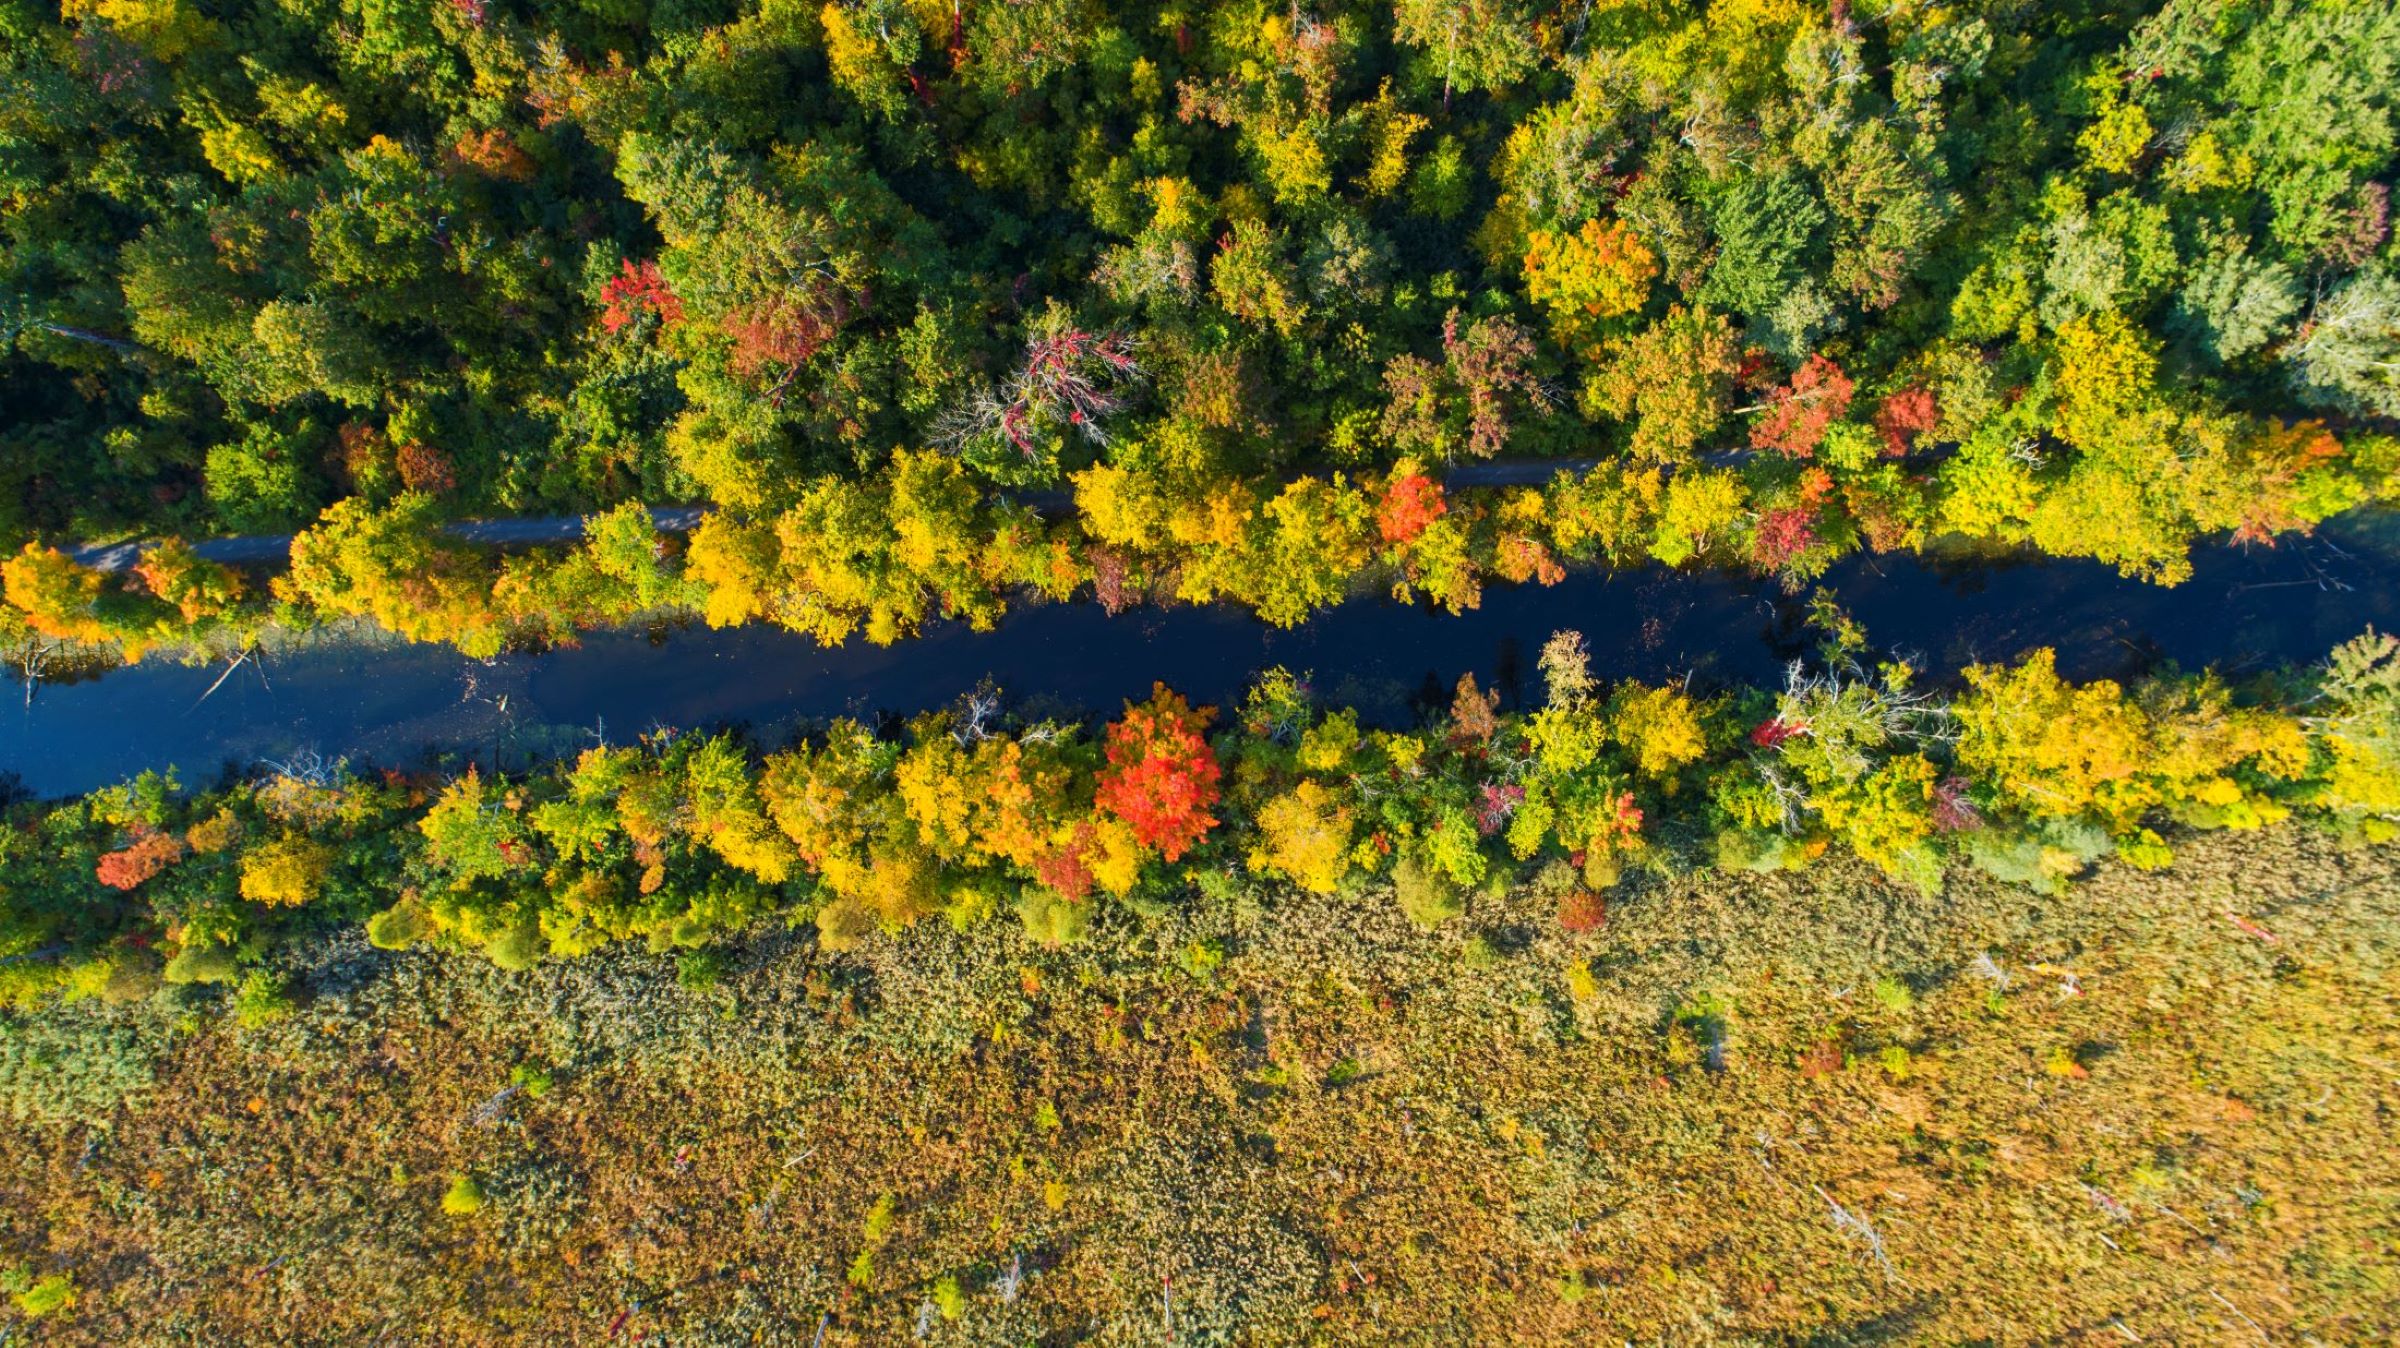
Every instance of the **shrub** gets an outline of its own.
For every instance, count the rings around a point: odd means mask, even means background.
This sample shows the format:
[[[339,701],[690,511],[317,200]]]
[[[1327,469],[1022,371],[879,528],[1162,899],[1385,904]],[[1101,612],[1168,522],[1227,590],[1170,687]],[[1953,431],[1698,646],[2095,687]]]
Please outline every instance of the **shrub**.
[[[1429,930],[1464,913],[1464,891],[1440,871],[1410,855],[1403,857],[1394,870],[1395,893],[1403,913],[1418,926]]]
[[[288,1016],[294,1008],[285,976],[257,969],[243,979],[232,999],[231,1010],[238,1024],[244,1028],[257,1028]]]
[[[542,950],[539,929],[532,917],[528,916],[503,927],[487,941],[483,948],[486,956],[499,968],[513,972],[522,972],[533,968],[540,960]]]
[[[223,947],[196,945],[184,947],[166,963],[163,973],[164,981],[170,984],[219,984],[233,982],[239,974],[239,968],[234,952]]]
[[[677,960],[677,983],[688,991],[705,992],[716,987],[722,979],[724,968],[724,959],[721,953],[713,949],[686,951]]]
[[[379,949],[399,951],[408,949],[433,934],[436,926],[424,905],[411,896],[368,919],[365,930],[370,944]]]
[[[441,1209],[447,1214],[457,1217],[474,1216],[486,1206],[487,1198],[484,1189],[470,1174],[456,1174],[441,1198]]]
[[[1898,979],[1886,976],[1876,979],[1871,988],[1873,999],[1886,1011],[1896,1015],[1905,1014],[1915,1007],[1915,998],[1910,988]]]
[[[1014,909],[1029,937],[1045,946],[1060,947],[1076,944],[1086,932],[1090,918],[1090,905],[1065,899],[1040,886],[1026,886],[1020,892]]]
[[[77,1301],[78,1293],[72,1274],[56,1273],[36,1278],[22,1270],[11,1272],[3,1281],[17,1307],[29,1320],[38,1320],[55,1313],[71,1309]]]
[[[55,1008],[31,1018],[0,1017],[0,1113],[19,1122],[95,1122],[109,1116],[120,1104],[149,1090],[154,1083],[157,1048],[113,1014],[80,1008]]]
[[[1556,920],[1561,928],[1571,934],[1585,934],[1598,930],[1606,921],[1606,902],[1603,896],[1590,890],[1578,887],[1561,896],[1557,903]]]
[[[881,1246],[889,1237],[897,1220],[896,1209],[896,1195],[886,1193],[880,1195],[862,1222],[862,1234],[869,1246]]]

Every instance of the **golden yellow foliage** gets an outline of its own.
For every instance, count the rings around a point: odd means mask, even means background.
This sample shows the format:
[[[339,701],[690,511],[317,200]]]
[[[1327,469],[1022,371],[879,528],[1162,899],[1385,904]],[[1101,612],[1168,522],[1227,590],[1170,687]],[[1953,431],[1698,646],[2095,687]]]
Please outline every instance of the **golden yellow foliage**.
[[[1318,893],[1331,893],[1347,871],[1353,817],[1337,793],[1313,781],[1304,781],[1268,802],[1258,813],[1258,823],[1265,842],[1254,858],[1265,868],[1284,875],[1303,888]]]
[[[244,899],[274,906],[298,907],[318,897],[332,863],[332,851],[321,843],[297,834],[289,834],[245,851],[241,859],[238,889]]]
[[[1590,335],[1597,324],[1638,311],[1648,299],[1650,284],[1661,271],[1657,255],[1620,221],[1587,220],[1575,234],[1536,229],[1528,236],[1524,265],[1528,298],[1548,308],[1553,327],[1563,342],[1576,343]]]

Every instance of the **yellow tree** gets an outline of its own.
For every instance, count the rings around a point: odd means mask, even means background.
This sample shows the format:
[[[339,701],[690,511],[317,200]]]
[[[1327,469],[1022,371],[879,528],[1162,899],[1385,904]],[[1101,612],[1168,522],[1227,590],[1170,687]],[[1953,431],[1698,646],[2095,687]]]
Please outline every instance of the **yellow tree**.
[[[99,644],[111,640],[114,635],[96,614],[105,591],[105,578],[98,572],[81,566],[56,549],[29,542],[20,553],[0,563],[0,589],[9,605],[22,613],[35,632],[60,639]]]
[[[1611,737],[1627,752],[1640,776],[1656,781],[1669,781],[1681,769],[1704,758],[1706,745],[1698,708],[1688,695],[1674,688],[1653,688],[1631,679],[1616,688],[1609,699],[1608,726]]]
[[[241,896],[249,901],[275,906],[303,906],[319,895],[334,862],[331,848],[295,832],[245,851],[240,861],[238,887]]]
[[[275,582],[278,593],[333,615],[367,617],[393,633],[413,641],[450,642],[469,655],[485,658],[499,653],[506,632],[504,618],[493,602],[495,567],[489,558],[437,536],[435,505],[430,497],[408,492],[381,511],[356,496],[337,503],[292,541],[290,570]]]
[[[1595,337],[1607,321],[1638,311],[1648,299],[1650,285],[1661,269],[1656,255],[1622,222],[1588,220],[1573,234],[1537,229],[1528,236],[1524,264],[1528,298],[1548,309],[1554,334],[1566,345],[1577,347]]]
[[[1303,781],[1261,808],[1257,817],[1263,845],[1253,854],[1253,865],[1281,874],[1308,891],[1332,893],[1349,868],[1353,815],[1336,790],[1312,781]]]
[[[684,764],[692,834],[729,864],[771,885],[787,880],[798,857],[791,843],[768,820],[754,791],[748,758],[729,736],[718,735],[694,750]]]
[[[780,550],[775,531],[768,527],[746,523],[717,511],[705,516],[689,538],[686,575],[703,589],[702,615],[712,627],[736,626],[773,611],[779,586]]]

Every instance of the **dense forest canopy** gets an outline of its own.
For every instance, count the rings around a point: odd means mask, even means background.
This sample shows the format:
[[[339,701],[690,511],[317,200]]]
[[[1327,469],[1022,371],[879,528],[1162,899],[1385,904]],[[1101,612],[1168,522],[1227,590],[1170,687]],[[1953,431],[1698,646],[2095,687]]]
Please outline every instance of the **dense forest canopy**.
[[[2400,15],[2376,3],[1493,3],[1108,5],[1091,0],[824,3],[193,3],[182,0],[0,5],[1,542],[285,531],[340,501],[453,515],[593,510],[628,501],[706,500],[752,522],[754,553],[791,510],[836,537],[916,454],[952,463],[959,493],[1073,485],[1073,535],[983,568],[1011,583],[1112,588],[1164,557],[1179,592],[1302,611],[1322,593],[1258,594],[1249,574],[1281,567],[1347,576],[1377,547],[1451,597],[1462,565],[1525,580],[1581,556],[1676,562],[1703,553],[1804,576],[1837,552],[1953,533],[2032,544],[2171,580],[2196,534],[2272,537],[2386,490],[2400,398],[2400,282],[2389,226]],[[1577,527],[1433,516],[1417,475],[1496,454],[1603,458]]]

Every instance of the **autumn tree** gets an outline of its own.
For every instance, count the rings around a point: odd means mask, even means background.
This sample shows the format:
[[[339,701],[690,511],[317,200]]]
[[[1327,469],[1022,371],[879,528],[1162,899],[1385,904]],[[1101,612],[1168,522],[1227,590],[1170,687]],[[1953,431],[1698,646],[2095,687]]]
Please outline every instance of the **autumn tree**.
[[[314,527],[293,539],[289,571],[274,581],[278,594],[332,615],[367,617],[397,635],[416,641],[447,641],[473,656],[497,655],[506,633],[506,621],[493,605],[491,566],[487,557],[437,534],[435,505],[429,496],[403,494],[381,511],[355,497],[335,504]]]
[[[271,906],[296,907],[311,903],[322,893],[335,860],[333,850],[323,842],[295,831],[251,847],[241,853],[238,888],[243,899]]]
[[[1381,424],[1383,434],[1401,453],[1448,459],[1463,453],[1476,458],[1492,458],[1509,444],[1512,417],[1522,410],[1547,411],[1550,397],[1533,369],[1534,344],[1515,323],[1504,317],[1481,318],[1464,324],[1455,308],[1445,317],[1441,332],[1442,364],[1412,355],[1397,356],[1385,366],[1383,383],[1387,401]]]
[[[1384,544],[1403,547],[1413,541],[1446,512],[1447,504],[1440,484],[1404,463],[1386,483],[1376,509],[1377,529]]]
[[[1629,337],[1611,339],[1584,389],[1585,404],[1592,413],[1613,418],[1628,425],[1628,447],[1636,458],[1659,463],[1687,462],[1725,418],[1733,375],[1739,366],[1737,345],[1730,327],[1721,315],[1673,306],[1663,320]]]
[[[803,387],[800,374],[865,312],[885,270],[905,265],[906,249],[895,244],[914,224],[906,207],[849,151],[817,142],[763,165],[711,146],[676,139],[629,136],[618,155],[618,172],[629,193],[651,210],[668,245],[656,260],[655,282],[646,266],[636,268],[612,313],[636,299],[663,319],[676,312],[684,321],[663,323],[663,336],[695,364],[683,384],[706,409],[734,423],[761,416],[777,422],[806,416],[851,429],[857,413],[841,380]]]
[[[240,575],[229,568],[200,558],[182,539],[167,539],[146,547],[134,565],[134,573],[150,596],[171,607],[186,629],[198,629],[232,615],[247,589]]]
[[[1439,79],[1446,102],[1452,91],[1505,90],[1532,71],[1541,52],[1535,9],[1514,0],[1397,0],[1394,7],[1395,34],[1402,43],[1419,50],[1430,72]]]
[[[1214,710],[1191,708],[1185,700],[1160,684],[1146,704],[1127,704],[1126,715],[1109,726],[1106,738],[1107,767],[1099,776],[1095,799],[1100,809],[1130,825],[1140,843],[1173,862],[1199,842],[1218,821],[1210,811],[1218,799],[1221,768],[1202,734]]]
[[[607,281],[601,291],[602,312],[601,321],[604,330],[613,334],[627,332],[647,316],[662,324],[674,324],[684,318],[683,304],[665,281],[655,259],[637,263],[628,258],[621,265],[620,272]]]
[[[1310,313],[1303,289],[1288,257],[1289,245],[1283,232],[1253,221],[1238,221],[1220,241],[1209,267],[1212,294],[1219,306],[1242,323],[1270,328],[1286,337],[1293,336]]]
[[[1883,399],[1875,414],[1873,424],[1883,439],[1886,453],[1893,456],[1903,455],[1918,447],[1923,437],[1935,431],[1941,423],[1940,410],[1933,390],[1922,387],[1909,387],[1898,390]]]
[[[1261,507],[1266,525],[1254,548],[1243,549],[1242,566],[1252,580],[1239,591],[1265,621],[1280,626],[1294,626],[1346,597],[1351,579],[1369,562],[1372,534],[1370,496],[1338,473],[1331,480],[1307,478],[1292,483]]]
[[[685,799],[688,803],[688,828],[695,838],[728,864],[770,885],[783,883],[794,871],[799,861],[791,842],[775,827],[758,798],[748,754],[726,735],[711,736],[686,755],[683,762]]]
[[[2286,356],[2294,385],[2308,400],[2339,410],[2366,412],[2387,417],[2400,416],[2400,278],[2379,270],[2361,272],[2328,293],[2318,304]]]
[[[514,791],[494,794],[474,768],[449,782],[417,827],[426,840],[428,856],[462,887],[476,881],[497,878],[535,862]]]
[[[1337,791],[1313,781],[1302,781],[1261,808],[1257,820],[1264,841],[1257,860],[1264,866],[1312,892],[1332,893],[1348,870],[1353,816]]]
[[[1562,342],[1575,346],[1600,332],[1604,323],[1642,309],[1659,268],[1657,257],[1623,222],[1593,220],[1586,220],[1578,231],[1566,234],[1538,228],[1528,235],[1523,262],[1528,298],[1549,310],[1553,331]]]
[[[1809,458],[1825,438],[1828,428],[1847,414],[1855,386],[1839,365],[1821,355],[1811,355],[1793,375],[1789,383],[1772,391],[1765,409],[1751,428],[1751,443],[1755,448],[1776,450],[1793,458]]]
[[[170,832],[143,831],[119,848],[99,855],[95,869],[96,877],[101,884],[120,891],[130,891],[163,873],[186,855],[184,840]]]
[[[111,640],[111,629],[97,614],[107,590],[102,574],[79,565],[59,550],[28,542],[21,551],[0,564],[0,590],[11,607],[22,613],[33,630],[59,639],[99,643]]]
[[[1703,760],[1708,750],[1698,704],[1686,693],[1675,688],[1651,687],[1631,679],[1613,689],[1607,704],[1608,732],[1641,777],[1653,781],[1670,780],[1679,770]]]
[[[1003,383],[979,390],[948,409],[938,438],[1002,480],[1048,481],[1069,446],[1103,447],[1111,440],[1111,424],[1126,407],[1132,390],[1145,379],[1131,336],[1121,331],[1098,331],[1080,324],[1064,308],[1053,305],[1046,313],[1027,342],[1020,364]]]
[[[931,102],[930,89],[914,66],[948,37],[948,26],[934,8],[888,0],[854,0],[850,3],[826,3],[818,14],[825,33],[826,57],[836,83],[863,106],[886,120],[902,117],[912,102]]]

